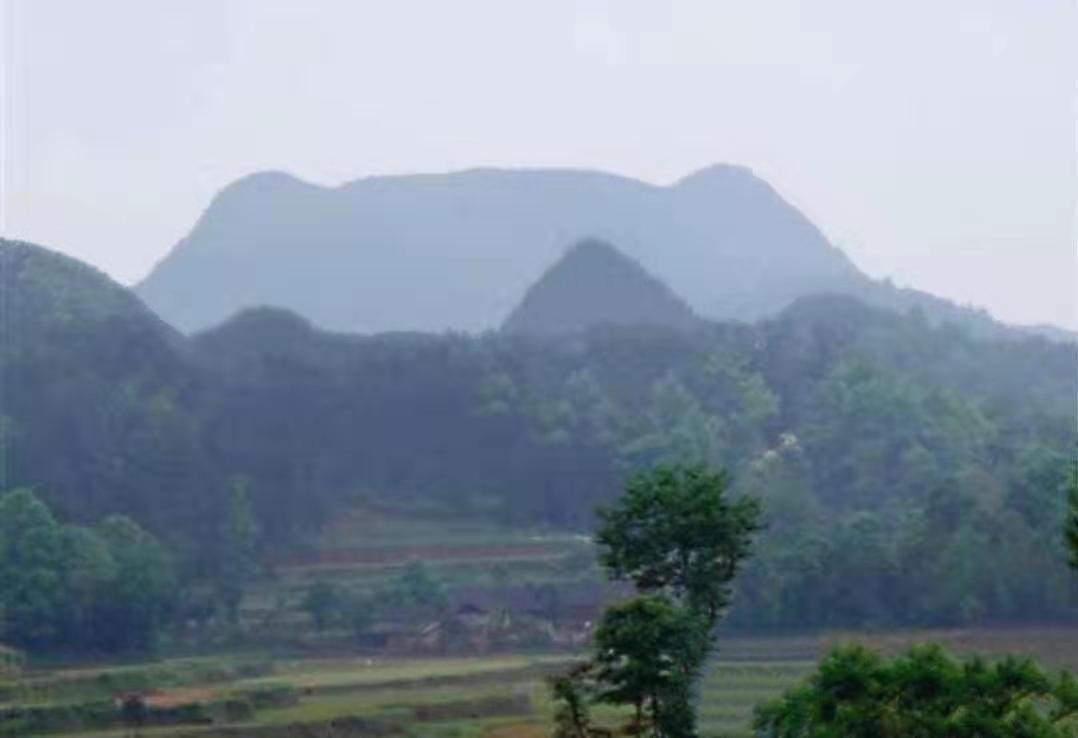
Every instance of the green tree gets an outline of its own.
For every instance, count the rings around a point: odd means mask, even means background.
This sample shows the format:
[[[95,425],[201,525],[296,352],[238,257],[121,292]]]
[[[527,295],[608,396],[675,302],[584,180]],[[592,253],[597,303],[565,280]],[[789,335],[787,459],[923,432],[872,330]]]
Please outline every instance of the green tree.
[[[749,498],[730,500],[726,475],[703,466],[667,465],[639,473],[628,482],[625,494],[615,505],[598,510],[600,559],[611,578],[631,581],[643,596],[607,609],[596,632],[596,654],[592,661],[599,700],[634,706],[636,731],[648,727],[655,738],[687,738],[696,734],[693,691],[712,648],[714,630],[729,604],[731,584],[741,563],[749,554],[753,537],[759,527],[760,505]]]
[[[98,624],[99,634],[105,643],[115,649],[147,649],[153,646],[161,628],[167,621],[176,602],[177,584],[169,555],[157,539],[128,517],[118,515],[107,518],[98,525],[97,532],[105,543],[115,563],[116,575],[106,594],[104,613]]]
[[[62,573],[64,592],[64,616],[62,629],[65,643],[71,647],[85,646],[98,643],[98,625],[103,607],[118,575],[116,562],[106,542],[93,529],[77,526],[66,526],[62,532]]]
[[[339,618],[346,601],[345,597],[340,588],[324,580],[317,580],[307,591],[302,602],[302,607],[310,616],[318,632],[322,632],[335,621]]]
[[[634,709],[633,734],[641,734],[648,729],[654,738],[679,738],[695,735],[691,695],[691,688],[701,665],[698,655],[708,634],[690,610],[673,605],[665,597],[644,595],[606,609],[595,635],[596,656],[594,661],[599,689],[599,701],[632,705]]]
[[[445,584],[421,561],[410,563],[390,586],[386,598],[390,604],[407,609],[413,618],[418,619],[438,614],[447,607],[447,596]]]
[[[707,412],[694,395],[672,373],[652,383],[643,430],[621,449],[621,453],[630,459],[636,459],[651,463],[676,464],[702,464],[719,463],[724,455],[726,430],[722,421],[718,416]]]
[[[600,550],[600,560],[612,578],[631,581],[642,593],[662,594],[702,615],[708,631],[714,627],[729,603],[732,583],[740,565],[750,554],[754,534],[759,530],[761,509],[758,502],[750,498],[731,499],[728,495],[728,477],[703,465],[664,465],[637,474],[628,482],[625,495],[615,505],[598,509],[599,527],[596,537]]]
[[[366,596],[353,596],[348,600],[346,613],[348,621],[348,625],[357,641],[366,636],[375,622],[377,611],[375,600]]]
[[[0,495],[0,612],[3,616],[0,620],[4,627],[3,638],[22,646],[48,646],[60,635],[58,626],[63,616],[64,594],[60,570],[63,556],[61,530],[47,506],[29,489],[16,489]]]
[[[548,686],[556,705],[554,738],[591,738],[597,734],[592,728],[590,705],[595,696],[596,686],[594,675],[594,664],[584,663],[575,667],[565,674],[557,674],[548,678]]]
[[[230,483],[228,499],[220,529],[220,551],[217,562],[218,570],[216,580],[217,596],[230,623],[235,626],[239,619],[239,608],[243,595],[244,586],[257,570],[256,548],[260,527],[251,507],[248,479],[236,476]]]
[[[763,738],[976,738],[1066,738],[1078,731],[1078,685],[1069,674],[1053,679],[1030,660],[1008,659],[990,664],[977,659],[963,663],[952,658],[935,645],[916,647],[906,655],[890,661],[860,646],[841,647],[826,656],[813,676],[775,701],[757,707],[755,719],[756,733]]]

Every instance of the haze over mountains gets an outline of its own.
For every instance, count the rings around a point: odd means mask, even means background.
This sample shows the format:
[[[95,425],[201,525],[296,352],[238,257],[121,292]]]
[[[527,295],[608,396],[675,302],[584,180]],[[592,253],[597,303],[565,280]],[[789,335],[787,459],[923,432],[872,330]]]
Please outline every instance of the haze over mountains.
[[[568,245],[589,237],[606,240],[665,284],[703,318],[750,320],[775,313],[799,297],[828,291],[853,295],[874,304],[904,311],[918,305],[933,320],[956,320],[982,333],[999,327],[984,313],[867,277],[810,222],[765,182],[743,167],[719,165],[701,170],[666,188],[594,171],[473,169],[456,173],[365,178],[334,188],[316,186],[282,173],[255,173],[222,190],[190,232],[135,289],[151,308],[182,331],[200,330],[221,322],[243,308],[268,305],[292,309],[325,329],[370,333],[394,330],[488,330],[504,322],[529,286],[557,261]]]

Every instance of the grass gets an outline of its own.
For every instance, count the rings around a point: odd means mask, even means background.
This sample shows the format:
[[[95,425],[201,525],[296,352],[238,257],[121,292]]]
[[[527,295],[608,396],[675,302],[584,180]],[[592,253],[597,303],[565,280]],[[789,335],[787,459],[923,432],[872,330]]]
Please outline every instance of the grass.
[[[815,661],[776,662],[764,661],[760,662],[720,662],[708,672],[702,687],[699,717],[702,735],[727,735],[734,736],[749,735],[754,706],[775,698],[807,676],[814,669]]]
[[[144,729],[141,735],[174,738],[291,738],[302,735],[392,735],[422,738],[535,738],[546,733],[554,711],[543,683],[544,675],[567,664],[569,656],[556,654],[533,656],[512,654],[469,658],[371,659],[353,657],[278,659],[262,674],[245,676],[243,670],[258,662],[233,658],[173,660],[140,666],[52,671],[29,676],[43,695],[58,699],[103,695],[104,674],[159,678],[158,693],[163,696],[241,696],[275,685],[289,685],[297,698],[294,703],[260,707],[251,719],[230,727],[186,725]],[[1073,631],[1042,629],[984,631],[970,630],[921,633],[838,634],[821,637],[750,638],[726,636],[721,642],[720,660],[708,671],[701,690],[700,717],[703,736],[749,737],[753,706],[776,697],[810,673],[819,654],[836,642],[855,640],[893,653],[916,641],[935,640],[958,652],[997,655],[1007,652],[1025,653],[1061,667],[1078,668],[1078,637]],[[87,738],[112,738],[129,734],[120,728],[67,734]],[[604,707],[596,712],[600,719],[614,721],[620,713]],[[335,722],[343,719],[366,721],[349,726]],[[86,685],[98,685],[97,691],[87,691]]]

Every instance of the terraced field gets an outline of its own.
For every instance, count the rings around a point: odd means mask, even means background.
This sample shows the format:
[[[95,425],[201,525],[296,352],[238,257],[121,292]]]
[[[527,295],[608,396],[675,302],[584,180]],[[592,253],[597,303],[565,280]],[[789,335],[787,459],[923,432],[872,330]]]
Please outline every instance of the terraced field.
[[[573,535],[363,510],[339,521],[300,551],[291,552],[277,563],[276,576],[255,587],[243,604],[247,646],[261,651],[120,665],[38,668],[0,684],[0,738],[43,735],[115,738],[137,734],[167,738],[537,738],[548,735],[553,713],[544,681],[547,675],[565,668],[577,656],[567,653],[513,653],[466,657],[377,657],[359,652],[347,633],[315,635],[299,603],[313,580],[328,580],[358,592],[376,588],[398,575],[404,565],[420,560],[450,588],[531,583],[601,581],[588,539]],[[918,641],[936,641],[958,654],[1029,654],[1054,667],[1078,670],[1078,631],[1059,629],[1015,629],[863,634],[845,633],[792,637],[747,637],[734,633],[721,634],[719,653],[700,690],[700,712],[703,736],[749,737],[754,706],[775,697],[810,673],[821,654],[838,642],[857,641],[893,654]],[[613,726],[623,717],[609,707],[596,710],[596,718]],[[132,694],[143,702],[142,712],[126,713],[122,702]]]
[[[535,738],[547,734],[552,712],[543,677],[568,665],[572,658],[561,653],[468,658],[376,659],[344,655],[333,658],[262,658],[250,656],[176,660],[117,667],[44,670],[28,674],[18,683],[0,684],[0,714],[28,706],[69,717],[90,706],[112,706],[117,696],[132,690],[145,694],[152,713],[139,735],[175,738],[349,738],[361,736],[391,736],[423,738]],[[978,630],[923,633],[846,634],[817,637],[755,638],[725,636],[719,658],[702,684],[700,710],[704,736],[749,737],[753,706],[777,696],[811,672],[819,654],[838,640],[857,640],[887,651],[902,650],[915,641],[936,640],[958,652],[997,655],[1007,651],[1033,655],[1054,666],[1078,669],[1078,632],[1042,629],[1038,630]],[[0,736],[48,735],[111,738],[132,735],[123,722],[65,727],[61,721],[44,730],[21,732],[0,720]],[[613,724],[619,716],[605,708],[597,716]]]
[[[255,627],[294,627],[304,620],[297,605],[314,580],[326,581],[360,593],[374,590],[396,576],[410,563],[423,562],[448,588],[496,586],[506,582],[540,584],[602,579],[594,561],[592,545],[588,537],[561,532],[524,529],[484,522],[362,508],[340,518],[307,545],[287,553],[274,563],[275,577],[252,587],[243,604],[245,619]]]
[[[794,661],[790,662],[747,662],[719,663],[711,670],[702,689],[700,708],[700,724],[704,735],[740,736],[749,735],[754,706],[776,697],[810,673],[814,665],[813,661]]]

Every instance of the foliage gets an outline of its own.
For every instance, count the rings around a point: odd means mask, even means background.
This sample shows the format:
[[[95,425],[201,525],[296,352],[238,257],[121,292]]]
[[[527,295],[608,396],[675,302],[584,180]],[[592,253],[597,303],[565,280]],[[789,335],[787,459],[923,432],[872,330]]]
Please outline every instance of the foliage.
[[[779,700],[758,707],[755,721],[757,734],[763,738],[930,738],[945,736],[956,738],[1062,738],[1075,735],[1078,712],[1078,685],[1069,674],[1054,679],[1029,660],[1008,659],[990,664],[978,659],[962,663],[946,655],[938,646],[921,646],[892,661],[860,646],[838,648],[825,658],[813,676]]]
[[[353,595],[348,601],[346,614],[349,627],[357,641],[366,635],[375,621],[377,610],[377,603],[371,598]]]
[[[240,476],[232,480],[228,493],[228,497],[219,528],[219,549],[214,561],[215,565],[214,577],[217,593],[216,599],[224,608],[229,621],[233,625],[238,624],[238,613],[245,583],[254,575],[258,567],[256,556],[260,526],[251,507],[248,481]]]
[[[128,648],[148,649],[154,645],[154,641],[175,603],[176,583],[167,552],[155,538],[126,516],[110,516],[96,528],[116,563],[116,576],[107,589],[107,598],[96,626],[103,644],[113,650]]]
[[[183,591],[184,621],[209,622],[217,612],[234,621],[244,589],[274,552],[304,540],[360,496],[393,506],[576,530],[590,529],[596,504],[609,503],[635,472],[662,463],[703,464],[730,470],[733,493],[766,499],[769,525],[736,587],[741,606],[731,614],[732,625],[776,628],[951,625],[977,621],[1074,620],[1074,574],[1066,565],[1065,537],[1044,535],[1066,525],[1065,467],[1073,455],[1075,381],[1071,348],[1036,339],[979,339],[951,326],[931,326],[922,315],[877,311],[847,297],[801,299],[776,318],[753,325],[706,323],[686,332],[653,326],[601,328],[569,337],[534,339],[504,334],[352,336],[318,331],[298,316],[269,308],[247,311],[215,329],[186,339],[165,325],[121,287],[70,259],[6,240],[1,247],[12,330],[0,346],[0,381],[9,388],[0,417],[9,487],[32,487],[60,518],[86,528],[115,513],[127,515],[165,545]],[[80,563],[78,592],[109,574],[105,556],[84,540],[66,541]],[[10,612],[29,640],[49,641],[51,624],[26,612]],[[26,607],[51,609],[53,582],[15,577],[35,598]],[[64,624],[93,621],[84,594]]]
[[[46,505],[28,490],[20,489],[0,494],[0,608],[3,639],[28,648],[63,646],[70,648],[113,651],[150,649],[174,608],[176,584],[168,554],[157,540],[131,520],[121,516],[111,516],[94,529],[59,525]]]
[[[603,702],[632,705],[635,711],[633,730],[641,732],[649,725],[655,738],[695,735],[694,709],[691,703],[691,692],[702,665],[701,653],[708,653],[707,642],[710,634],[699,620],[700,616],[692,610],[674,605],[663,596],[641,596],[607,609],[595,633],[595,677],[599,685],[598,699]]]
[[[600,560],[611,578],[631,581],[641,595],[606,609],[595,633],[595,653],[589,665],[565,681],[552,683],[562,714],[573,718],[560,721],[566,733],[571,726],[580,732],[585,721],[578,706],[585,677],[595,682],[591,688],[597,701],[634,706],[634,720],[628,731],[638,734],[648,729],[655,738],[687,738],[697,735],[693,693],[713,646],[714,630],[729,604],[730,586],[742,561],[748,557],[760,514],[759,503],[749,499],[729,500],[726,475],[700,465],[663,465],[633,476],[618,504],[600,509],[596,539],[600,549]]]
[[[64,600],[62,575],[63,553],[60,528],[47,507],[27,489],[17,489],[0,496],[0,609],[3,613],[4,638],[19,645],[32,646],[48,642],[61,636],[57,627]]]
[[[324,580],[318,580],[309,587],[302,601],[302,607],[310,616],[317,631],[321,632],[341,616],[346,600],[346,595],[336,585]]]
[[[630,580],[640,592],[664,594],[704,616],[708,628],[712,628],[729,602],[730,587],[739,565],[749,554],[753,536],[759,528],[760,505],[750,497],[732,500],[727,497],[728,480],[724,473],[717,473],[703,466],[664,465],[638,474],[628,482],[625,494],[615,506],[600,508],[596,540],[600,548],[600,559],[612,578]]]
[[[4,340],[0,344],[0,385],[6,388],[0,413],[5,452],[0,477],[0,488],[30,487],[62,518],[87,526],[113,514],[127,515],[155,534],[175,552],[182,567],[196,569],[212,559],[215,547],[205,545],[207,532],[216,528],[227,477],[201,432],[196,405],[198,379],[182,337],[153,314],[127,290],[84,264],[27,244],[0,240],[4,301]]]
[[[379,607],[395,611],[400,616],[413,622],[436,617],[442,613],[448,606],[446,586],[421,560],[410,564],[392,581],[382,590],[376,594]]]
[[[547,685],[556,706],[554,721],[554,738],[591,738],[596,734],[592,727],[590,704],[595,697],[595,686],[592,674],[594,667],[591,663],[585,663],[572,668],[568,673],[551,675],[547,680]]]

